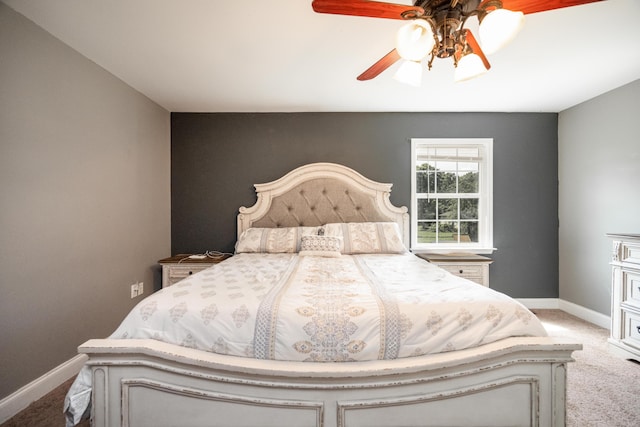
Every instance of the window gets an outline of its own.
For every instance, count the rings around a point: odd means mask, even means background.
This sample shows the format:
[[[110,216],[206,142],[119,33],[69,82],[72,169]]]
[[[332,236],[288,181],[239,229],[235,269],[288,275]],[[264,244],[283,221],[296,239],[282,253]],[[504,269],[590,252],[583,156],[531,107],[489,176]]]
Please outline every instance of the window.
[[[411,248],[416,252],[427,251],[491,253],[493,249],[492,222],[492,139],[414,139],[412,141],[412,171]]]

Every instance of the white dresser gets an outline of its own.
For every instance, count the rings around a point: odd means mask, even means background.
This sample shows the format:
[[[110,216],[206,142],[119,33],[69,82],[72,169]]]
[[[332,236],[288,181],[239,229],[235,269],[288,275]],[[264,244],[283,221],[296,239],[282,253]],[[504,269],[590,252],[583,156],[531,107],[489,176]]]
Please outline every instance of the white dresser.
[[[640,361],[640,234],[608,234],[607,236],[612,239],[612,294],[611,334],[609,339],[610,349],[613,353],[628,359],[634,359]]]

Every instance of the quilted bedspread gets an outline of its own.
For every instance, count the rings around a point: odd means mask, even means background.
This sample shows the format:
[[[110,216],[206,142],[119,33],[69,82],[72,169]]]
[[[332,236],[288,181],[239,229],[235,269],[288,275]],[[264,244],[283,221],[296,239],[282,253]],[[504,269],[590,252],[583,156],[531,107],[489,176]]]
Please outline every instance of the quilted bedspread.
[[[335,258],[278,254],[240,254],[147,297],[133,309],[110,338],[149,338],[215,353],[263,359],[310,362],[342,362],[402,358],[469,348],[513,336],[545,336],[546,332],[536,317],[520,303],[503,294],[451,274],[410,254],[393,254],[345,255]],[[81,374],[67,397],[68,406],[76,413],[83,413],[90,380],[86,372]]]

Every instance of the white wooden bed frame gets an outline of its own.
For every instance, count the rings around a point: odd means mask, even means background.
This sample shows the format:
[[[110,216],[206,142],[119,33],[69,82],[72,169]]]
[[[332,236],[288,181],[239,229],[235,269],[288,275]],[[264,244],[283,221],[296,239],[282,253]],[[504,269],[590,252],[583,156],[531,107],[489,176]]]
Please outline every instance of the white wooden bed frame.
[[[565,425],[566,363],[573,361],[570,353],[581,348],[581,344],[544,337],[531,338],[510,338],[468,350],[387,361],[332,363],[284,362],[224,356],[151,340],[93,339],[79,347],[79,351],[88,355],[93,378],[92,421],[93,426],[345,426],[561,426]],[[252,226],[276,225],[310,225],[314,222],[335,219],[357,220],[345,213],[344,204],[354,203],[360,219],[396,221],[407,243],[409,234],[407,209],[393,206],[388,199],[392,184],[376,183],[343,166],[327,163],[317,163],[298,168],[277,181],[256,185],[258,200],[252,208],[241,207],[238,217],[238,233]],[[335,192],[335,182],[345,186],[348,197],[339,198]],[[292,207],[300,208],[303,213],[290,215]],[[368,200],[379,212],[369,212]],[[324,212],[329,218],[319,218],[316,212]]]

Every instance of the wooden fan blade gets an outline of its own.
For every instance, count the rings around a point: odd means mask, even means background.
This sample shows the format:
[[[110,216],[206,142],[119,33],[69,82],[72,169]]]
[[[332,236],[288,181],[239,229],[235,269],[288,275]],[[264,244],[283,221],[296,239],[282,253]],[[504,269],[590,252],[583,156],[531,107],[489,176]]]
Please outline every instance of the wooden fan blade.
[[[386,3],[374,1],[358,0],[313,0],[312,5],[314,11],[320,13],[359,16],[394,19],[405,19],[400,15],[406,11],[413,11],[420,15],[424,13],[424,9],[420,7],[391,3]]]
[[[528,14],[569,7],[585,4],[601,1],[603,0],[502,0],[503,8],[513,11],[521,11],[526,14]]]
[[[395,48],[356,78],[361,81],[369,80],[374,78],[384,71],[396,62],[401,58]]]
[[[491,66],[488,60],[477,41],[470,30],[465,29],[465,35],[466,43],[470,46],[474,53],[478,55],[481,59],[486,69],[489,70]]]

